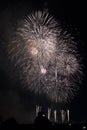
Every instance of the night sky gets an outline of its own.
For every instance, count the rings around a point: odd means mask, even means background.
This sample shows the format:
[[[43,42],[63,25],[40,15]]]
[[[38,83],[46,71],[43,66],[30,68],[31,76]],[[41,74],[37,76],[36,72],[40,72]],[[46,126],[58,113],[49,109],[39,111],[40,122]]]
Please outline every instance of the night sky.
[[[83,75],[82,84],[80,85],[80,89],[74,99],[69,103],[65,104],[64,108],[66,108],[70,109],[70,119],[74,122],[82,122],[87,121],[87,106],[86,102],[87,96],[87,58],[86,60],[87,54],[87,37],[86,35],[87,29],[86,14],[87,10],[86,5],[87,4],[82,1],[77,0],[71,0],[67,1],[63,0],[32,0],[28,1],[24,0],[20,1],[19,2],[14,0],[13,2],[3,0],[0,4],[0,117],[1,115],[3,120],[13,117],[20,123],[32,123],[35,117],[35,105],[38,104],[43,104],[43,107],[46,109],[50,103],[49,103],[48,99],[47,101],[44,100],[44,96],[39,98],[39,97],[34,95],[27,90],[22,87],[19,80],[13,79],[11,74],[9,71],[9,69],[7,61],[7,57],[4,50],[6,46],[6,42],[11,32],[8,30],[13,30],[13,26],[15,27],[17,20],[18,20],[23,17],[27,12],[27,15],[30,10],[37,9],[47,8],[50,12],[55,18],[57,20],[61,21],[61,22],[64,26],[66,28],[75,36],[77,41],[80,54],[82,59],[83,69]]]

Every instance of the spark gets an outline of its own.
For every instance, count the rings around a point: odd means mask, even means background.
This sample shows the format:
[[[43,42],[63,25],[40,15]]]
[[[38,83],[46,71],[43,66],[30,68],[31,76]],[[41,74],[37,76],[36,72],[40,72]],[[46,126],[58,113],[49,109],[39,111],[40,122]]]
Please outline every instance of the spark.
[[[41,67],[41,72],[42,74],[46,74],[46,70],[42,65]]]
[[[36,48],[32,48],[31,51],[32,56],[33,55],[37,55],[38,51]]]

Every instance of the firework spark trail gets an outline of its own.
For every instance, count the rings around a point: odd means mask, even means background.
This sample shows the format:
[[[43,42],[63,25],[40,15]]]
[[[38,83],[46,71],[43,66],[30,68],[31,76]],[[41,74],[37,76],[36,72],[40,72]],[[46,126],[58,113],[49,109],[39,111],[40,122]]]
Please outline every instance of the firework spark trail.
[[[50,16],[48,12],[35,11],[37,12],[31,14],[24,19],[18,27],[16,32],[14,36],[11,40],[10,44],[8,44],[8,59],[9,57],[11,63],[15,63],[15,66],[17,70],[18,70],[20,74],[20,78],[23,84],[24,85],[28,87],[30,91],[34,91],[36,93],[42,93],[44,94],[50,99],[57,102],[66,102],[68,99],[73,98],[74,94],[77,89],[76,80],[80,80],[79,78],[82,72],[80,63],[79,58],[76,58],[79,56],[77,51],[76,44],[71,36],[62,30],[61,26],[56,22],[54,18]]]

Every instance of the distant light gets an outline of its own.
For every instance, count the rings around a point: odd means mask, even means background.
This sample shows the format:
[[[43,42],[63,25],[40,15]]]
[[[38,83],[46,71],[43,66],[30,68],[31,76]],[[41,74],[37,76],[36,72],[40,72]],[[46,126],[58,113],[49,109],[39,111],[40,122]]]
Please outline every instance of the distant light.
[[[86,126],[83,126],[82,129],[86,129]]]
[[[67,125],[71,126],[73,124],[70,123]]]
[[[45,117],[45,114],[41,115],[44,117]]]

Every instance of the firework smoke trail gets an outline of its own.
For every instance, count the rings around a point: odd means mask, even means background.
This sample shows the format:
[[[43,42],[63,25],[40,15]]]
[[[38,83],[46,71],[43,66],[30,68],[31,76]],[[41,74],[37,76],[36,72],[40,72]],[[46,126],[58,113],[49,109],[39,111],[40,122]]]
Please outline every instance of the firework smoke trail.
[[[34,12],[36,13],[32,13],[23,20],[19,23],[21,23],[18,27],[16,32],[8,45],[8,57],[11,63],[15,63],[15,68],[19,71],[20,75],[21,82],[26,86],[30,89],[29,90],[34,92],[35,93],[44,94],[50,99],[53,101],[60,102],[66,102],[68,99],[73,98],[74,95],[77,90],[77,84],[80,80],[80,76],[82,72],[80,63],[79,59],[79,55],[76,47],[76,43],[74,41],[73,37],[66,33],[68,32],[63,32],[62,28],[61,28],[60,24],[57,23],[54,18],[50,16],[48,12],[42,11],[44,12],[38,11]]]

